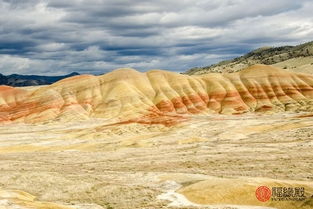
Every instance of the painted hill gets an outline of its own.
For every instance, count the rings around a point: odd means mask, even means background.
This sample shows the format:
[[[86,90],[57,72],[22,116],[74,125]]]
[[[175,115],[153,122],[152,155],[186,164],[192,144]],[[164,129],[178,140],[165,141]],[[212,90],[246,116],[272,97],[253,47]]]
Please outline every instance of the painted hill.
[[[153,70],[143,73],[130,69],[119,69],[101,76],[83,75],[67,78],[48,86],[38,88],[34,90],[28,90],[4,86],[0,86],[0,121],[3,123],[20,122],[33,123],[51,121],[68,121],[85,120],[91,118],[105,118],[120,123],[128,123],[135,122],[139,123],[171,125],[183,120],[191,114],[207,113],[240,114],[247,112],[306,111],[313,111],[313,75],[293,73],[272,66],[260,65],[255,65],[236,73],[222,74],[214,73],[197,76],[191,76],[160,70]]]
[[[219,63],[210,66],[190,69],[186,74],[203,74],[213,72],[237,72],[242,70],[252,65],[257,64],[262,64],[271,65],[285,69],[294,72],[313,73],[313,42],[309,42],[307,43],[295,46],[269,47],[260,48],[249,53],[243,56],[230,60],[223,61]]]
[[[24,75],[14,74],[6,76],[0,73],[0,85],[6,85],[18,87],[25,86],[31,86],[44,85],[48,85],[68,77],[74,76],[79,74],[75,72],[62,76],[49,76],[29,75]]]

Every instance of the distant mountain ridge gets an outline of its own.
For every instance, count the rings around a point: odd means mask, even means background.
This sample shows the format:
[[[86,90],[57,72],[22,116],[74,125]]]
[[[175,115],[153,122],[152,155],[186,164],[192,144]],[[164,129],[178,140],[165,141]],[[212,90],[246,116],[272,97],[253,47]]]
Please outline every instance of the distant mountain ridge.
[[[204,67],[196,67],[189,70],[185,73],[190,75],[195,74],[203,74],[213,72],[221,73],[224,72],[237,72],[242,70],[250,66],[257,64],[262,64],[271,65],[285,69],[289,71],[296,72],[300,72],[309,73],[313,74],[313,41],[295,46],[268,47],[263,47],[250,52],[245,55],[233,59],[220,62],[219,63]]]
[[[54,83],[65,78],[75,76],[80,74],[76,72],[72,72],[72,73],[66,75],[60,76],[49,76],[31,75],[27,75],[13,74],[6,76],[0,73],[0,85],[5,85],[17,87],[28,86],[47,85]]]

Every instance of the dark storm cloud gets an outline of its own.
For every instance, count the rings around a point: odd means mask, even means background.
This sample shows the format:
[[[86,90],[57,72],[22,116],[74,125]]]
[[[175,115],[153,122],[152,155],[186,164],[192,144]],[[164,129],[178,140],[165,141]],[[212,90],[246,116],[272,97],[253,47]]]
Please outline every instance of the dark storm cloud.
[[[0,0],[0,73],[8,74],[13,73],[36,74],[62,74],[74,71],[97,74],[106,72],[119,67],[132,67],[143,71],[154,68],[182,71],[195,66],[204,66],[225,59],[240,55],[252,49],[266,45],[296,44],[310,40],[313,34],[312,1],[306,0],[267,0],[263,1],[255,0],[184,0],[180,1],[174,0],[75,0]]]

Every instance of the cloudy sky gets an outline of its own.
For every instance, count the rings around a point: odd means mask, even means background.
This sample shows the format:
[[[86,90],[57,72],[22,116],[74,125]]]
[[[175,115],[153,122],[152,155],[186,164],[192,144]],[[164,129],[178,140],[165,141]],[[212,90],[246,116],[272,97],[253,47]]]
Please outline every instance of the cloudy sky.
[[[75,71],[81,73],[101,74],[117,68],[130,67],[143,71],[150,69],[165,69],[175,71],[184,71],[192,67],[209,65],[225,59],[236,57],[256,48],[263,46],[293,45],[313,40],[313,0],[162,0],[0,0],[0,73],[5,74],[13,73],[54,75],[63,74]]]

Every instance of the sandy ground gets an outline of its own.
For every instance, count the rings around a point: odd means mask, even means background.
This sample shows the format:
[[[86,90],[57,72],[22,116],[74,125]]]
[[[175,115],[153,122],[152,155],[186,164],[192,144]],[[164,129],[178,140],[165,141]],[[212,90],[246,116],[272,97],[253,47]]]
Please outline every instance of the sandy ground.
[[[214,203],[213,199],[207,196],[202,187],[206,185],[216,193],[223,195],[231,181],[243,186],[246,182],[252,182],[255,186],[265,182],[277,183],[281,185],[306,185],[307,196],[312,194],[313,168],[313,117],[298,117],[305,114],[280,113],[272,115],[260,115],[252,114],[233,116],[214,115],[208,116],[195,116],[188,121],[175,127],[153,126],[134,124],[108,126],[109,121],[96,120],[64,124],[52,124],[30,125],[20,124],[0,126],[0,208],[28,208],[24,200],[17,203],[16,199],[7,195],[11,191],[26,192],[35,196],[32,201],[38,201],[32,204],[36,208],[59,208],[47,206],[39,207],[42,201],[61,205],[65,208],[98,209],[103,208],[131,209],[148,208],[205,208],[226,209],[247,208],[252,209],[283,208],[276,204],[266,205],[256,201],[254,206],[236,206],[236,201],[229,199],[219,199],[219,204]],[[287,204],[284,208],[313,208],[312,198],[305,203],[291,206]],[[221,182],[222,187],[213,187],[211,182]],[[245,199],[238,205],[245,205]]]

